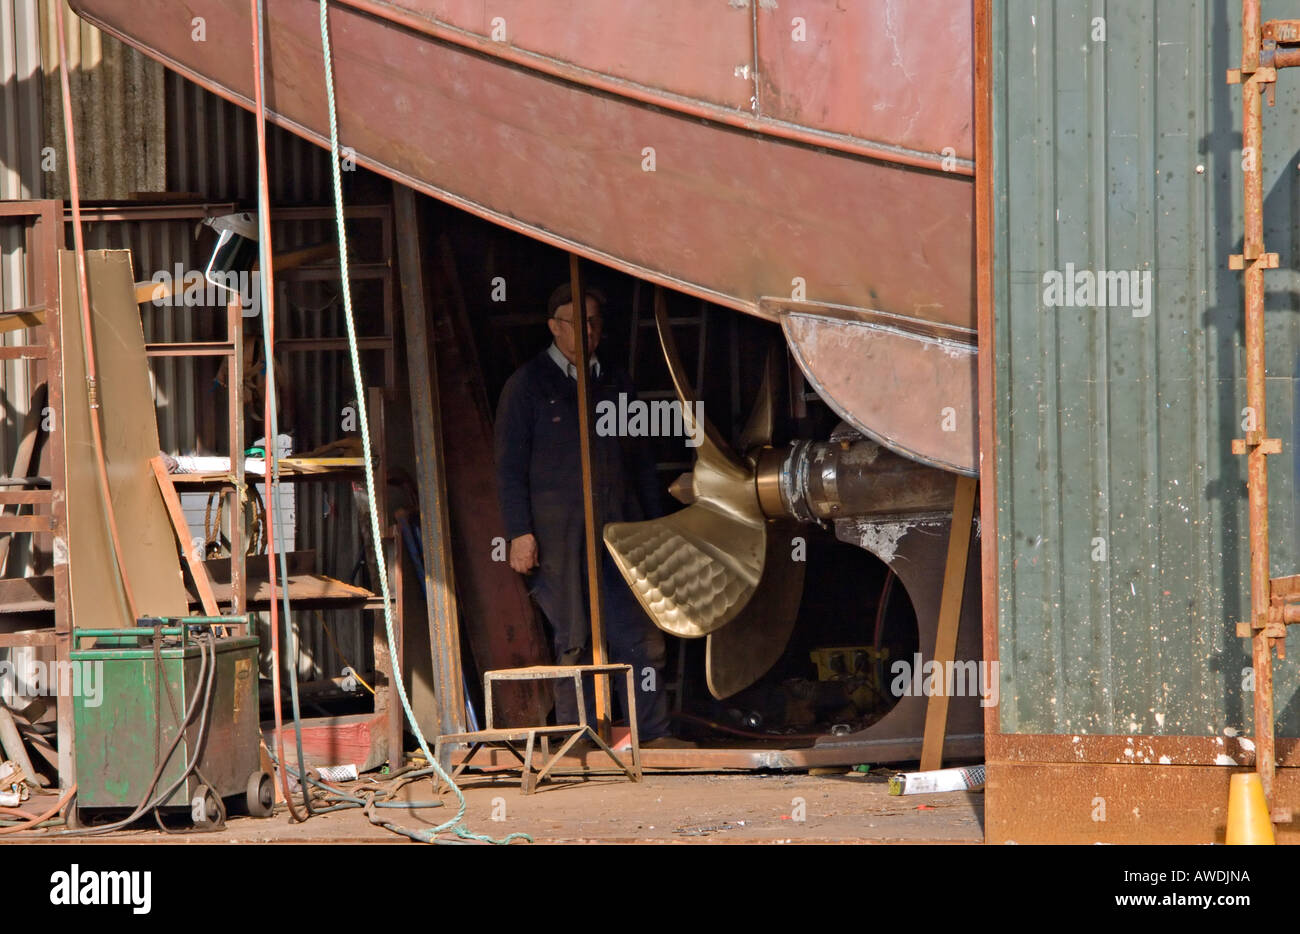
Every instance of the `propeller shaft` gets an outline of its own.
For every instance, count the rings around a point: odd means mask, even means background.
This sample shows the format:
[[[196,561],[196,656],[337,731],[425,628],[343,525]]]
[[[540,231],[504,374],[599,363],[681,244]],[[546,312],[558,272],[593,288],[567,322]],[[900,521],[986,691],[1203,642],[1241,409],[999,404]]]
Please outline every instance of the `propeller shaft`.
[[[768,518],[790,517],[806,523],[850,517],[951,511],[955,488],[955,475],[899,456],[870,440],[821,442],[800,440],[783,449],[767,448],[760,453],[754,479],[760,507]]]

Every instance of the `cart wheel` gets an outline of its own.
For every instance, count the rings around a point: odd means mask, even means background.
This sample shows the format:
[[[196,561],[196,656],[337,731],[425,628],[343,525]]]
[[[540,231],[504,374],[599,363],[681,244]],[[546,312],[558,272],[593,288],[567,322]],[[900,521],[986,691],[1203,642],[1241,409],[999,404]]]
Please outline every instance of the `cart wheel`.
[[[273,779],[268,772],[260,770],[251,774],[247,782],[245,796],[246,808],[249,814],[254,817],[264,818],[272,816],[274,805],[274,790]]]
[[[199,784],[196,788],[191,803],[191,816],[194,823],[199,824],[216,823],[220,818],[220,806],[215,793],[210,787],[204,784]]]

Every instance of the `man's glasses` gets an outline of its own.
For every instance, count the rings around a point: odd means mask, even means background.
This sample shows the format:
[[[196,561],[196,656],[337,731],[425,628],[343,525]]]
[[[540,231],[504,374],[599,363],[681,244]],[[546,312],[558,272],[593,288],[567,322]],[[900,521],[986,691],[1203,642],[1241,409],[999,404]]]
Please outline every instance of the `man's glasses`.
[[[588,316],[587,323],[589,329],[601,327],[603,323],[602,318],[598,316]],[[572,325],[574,320],[556,316],[554,320],[565,324]]]

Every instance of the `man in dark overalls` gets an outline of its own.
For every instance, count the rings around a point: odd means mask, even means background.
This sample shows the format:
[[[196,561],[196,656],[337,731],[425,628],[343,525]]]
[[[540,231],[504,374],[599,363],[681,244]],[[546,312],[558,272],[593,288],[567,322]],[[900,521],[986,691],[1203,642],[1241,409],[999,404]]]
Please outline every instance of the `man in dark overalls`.
[[[556,664],[588,664],[592,659],[576,377],[576,346],[570,285],[559,286],[548,301],[548,325],[555,342],[509,377],[496,412],[495,443],[498,491],[509,541],[509,560],[514,571],[529,575],[529,590],[553,627]],[[609,661],[633,665],[639,738],[645,744],[668,736],[669,721],[662,679],[665,656],[665,639],[640,606],[600,541],[603,616]],[[592,450],[597,535],[606,523],[660,517],[662,506],[653,461],[642,439],[596,435]],[[594,288],[586,291],[591,404],[610,399],[616,406],[620,392],[631,402],[635,392],[626,374],[612,372],[594,356],[602,333],[603,295]],[[571,681],[558,681],[556,685],[556,716],[559,723],[577,723],[577,706]],[[594,723],[594,694],[587,683],[583,684],[589,721]],[[611,679],[626,712],[625,677]]]

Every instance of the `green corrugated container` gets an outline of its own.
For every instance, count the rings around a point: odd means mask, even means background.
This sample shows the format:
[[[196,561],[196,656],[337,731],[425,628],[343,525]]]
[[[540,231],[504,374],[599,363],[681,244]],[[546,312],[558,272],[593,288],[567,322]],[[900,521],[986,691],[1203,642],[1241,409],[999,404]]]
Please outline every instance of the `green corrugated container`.
[[[1003,733],[1219,736],[1253,732],[1249,644],[1233,632],[1249,607],[1245,459],[1231,453],[1245,406],[1242,275],[1227,268],[1228,255],[1242,250],[1241,91],[1225,83],[1225,71],[1240,63],[1239,5],[1205,0],[1058,3],[1051,0],[992,2],[998,627],[1001,685],[1000,728]],[[1300,355],[1300,168],[1300,75],[1278,71],[1277,107],[1265,108],[1264,165],[1266,248],[1281,254],[1281,269],[1267,273],[1268,431],[1283,441],[1283,454],[1270,459],[1272,569],[1274,576],[1300,571],[1296,538],[1297,360]],[[1049,275],[1069,271],[1149,275],[1150,293],[1121,307],[1054,303]],[[1276,666],[1277,735],[1300,737],[1296,651]],[[1264,18],[1294,14],[1271,4]]]

